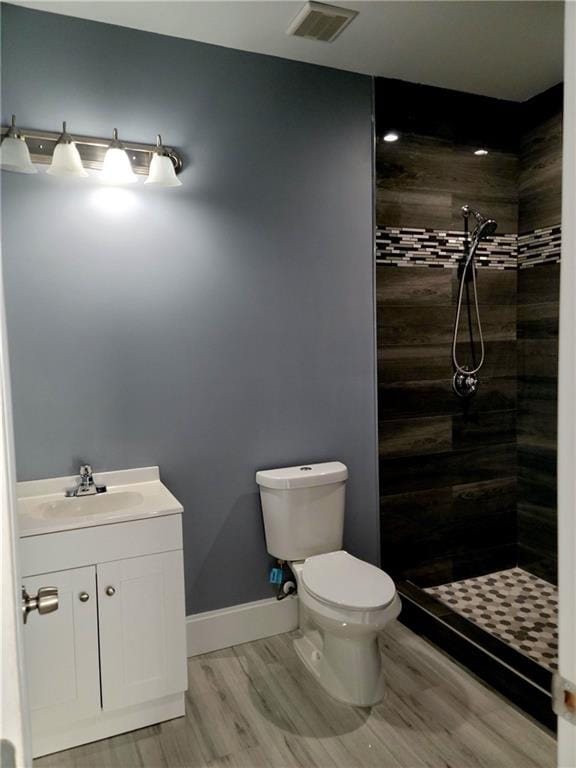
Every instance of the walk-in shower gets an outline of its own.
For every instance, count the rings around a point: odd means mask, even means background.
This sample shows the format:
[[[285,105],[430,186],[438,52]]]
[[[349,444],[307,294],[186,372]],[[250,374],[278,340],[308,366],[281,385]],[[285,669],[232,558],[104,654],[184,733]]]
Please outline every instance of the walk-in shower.
[[[484,362],[485,350],[479,305],[476,275],[475,256],[480,242],[494,234],[497,228],[497,223],[494,219],[488,218],[468,205],[463,205],[462,210],[464,221],[466,240],[466,254],[459,273],[459,285],[454,328],[452,346],[452,360],[454,368],[453,383],[453,390],[461,397],[470,397],[476,393],[479,383],[478,374]],[[463,300],[466,291],[466,297],[468,332],[470,343],[470,363],[461,363],[458,358],[457,347]],[[472,284],[473,301],[480,352],[479,359],[476,359],[471,301],[469,286]],[[469,218],[473,218],[476,223],[469,239]]]
[[[382,568],[394,577],[403,602],[402,621],[428,637],[545,724],[554,725],[549,692],[557,665],[556,578],[556,408],[560,251],[562,86],[558,86],[522,105],[429,87],[376,79],[377,135],[385,135],[392,111],[399,136],[397,142],[376,141],[376,207],[379,475]],[[479,145],[487,149],[481,156],[474,152]]]

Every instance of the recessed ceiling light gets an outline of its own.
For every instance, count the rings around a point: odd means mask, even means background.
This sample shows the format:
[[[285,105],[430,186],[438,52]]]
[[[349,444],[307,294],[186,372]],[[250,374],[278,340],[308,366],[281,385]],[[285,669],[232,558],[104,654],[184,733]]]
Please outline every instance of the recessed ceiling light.
[[[383,136],[383,140],[387,142],[394,142],[398,140],[399,138],[399,134],[393,131],[390,131]]]
[[[482,148],[480,148],[476,150],[475,149],[474,154],[477,156],[485,156],[489,154],[487,149]]]

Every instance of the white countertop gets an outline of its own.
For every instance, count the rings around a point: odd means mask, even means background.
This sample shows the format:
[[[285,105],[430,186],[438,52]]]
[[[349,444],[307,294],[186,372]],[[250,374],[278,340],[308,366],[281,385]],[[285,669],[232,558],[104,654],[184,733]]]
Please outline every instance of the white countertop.
[[[182,513],[184,508],[160,480],[158,466],[93,474],[95,483],[107,486],[107,492],[93,496],[66,498],[65,491],[78,485],[78,476],[73,476],[23,482],[17,483],[17,495],[19,530],[20,538],[62,531]]]

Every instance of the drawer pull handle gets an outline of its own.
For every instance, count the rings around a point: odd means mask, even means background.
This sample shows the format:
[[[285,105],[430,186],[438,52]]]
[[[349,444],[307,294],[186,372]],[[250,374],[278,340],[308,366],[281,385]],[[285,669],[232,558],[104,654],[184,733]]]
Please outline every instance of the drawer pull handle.
[[[112,586],[108,586],[105,591],[107,596],[111,596],[110,597],[114,595],[116,591],[114,587]]]
[[[79,595],[79,600],[83,603],[87,602],[89,599],[89,595],[88,593],[83,591]]]

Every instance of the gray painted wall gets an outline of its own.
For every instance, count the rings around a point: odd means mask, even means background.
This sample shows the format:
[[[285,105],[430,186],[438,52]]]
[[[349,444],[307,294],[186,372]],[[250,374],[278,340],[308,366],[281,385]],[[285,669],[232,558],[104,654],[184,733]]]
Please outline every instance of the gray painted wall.
[[[341,458],[350,468],[346,545],[353,554],[378,562],[378,526],[372,252],[371,81],[367,77],[5,5],[3,12],[3,124],[14,111],[21,125],[57,130],[62,119],[78,134],[107,136],[115,125],[126,139],[152,142],[157,131],[187,157],[179,190],[127,189],[115,200],[94,181],[62,181],[44,175],[3,174],[3,245],[19,480],[74,473],[81,458],[101,470],[158,464],[167,485],[183,503],[188,612],[207,610],[269,596],[268,564],[254,473],[259,468]]]

